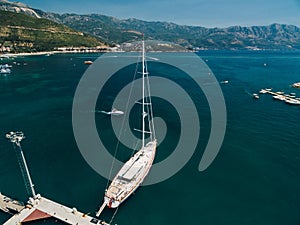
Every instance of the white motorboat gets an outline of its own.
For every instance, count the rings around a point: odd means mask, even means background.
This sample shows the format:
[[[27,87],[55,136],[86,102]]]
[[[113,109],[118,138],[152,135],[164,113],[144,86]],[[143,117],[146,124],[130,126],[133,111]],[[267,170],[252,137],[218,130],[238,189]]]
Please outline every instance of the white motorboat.
[[[124,115],[124,112],[120,110],[118,110],[115,108],[114,108],[109,112],[106,113],[109,115],[116,115],[116,116],[120,115]]]

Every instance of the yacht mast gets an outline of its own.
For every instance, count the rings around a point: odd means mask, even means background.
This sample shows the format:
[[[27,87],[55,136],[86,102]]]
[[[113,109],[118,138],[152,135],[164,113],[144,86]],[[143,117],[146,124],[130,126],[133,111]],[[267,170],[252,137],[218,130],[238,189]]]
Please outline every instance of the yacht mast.
[[[145,78],[145,53],[144,38],[142,41],[142,149],[145,145],[145,119],[146,115],[145,110]]]

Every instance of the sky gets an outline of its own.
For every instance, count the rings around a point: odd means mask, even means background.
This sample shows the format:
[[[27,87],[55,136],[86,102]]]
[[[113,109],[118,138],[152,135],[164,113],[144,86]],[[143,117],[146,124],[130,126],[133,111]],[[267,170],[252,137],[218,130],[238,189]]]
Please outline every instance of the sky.
[[[300,0],[18,0],[34,8],[41,9],[48,12],[85,14],[96,13],[115,17],[121,19],[134,18],[149,21],[159,21],[172,22],[183,25],[192,25],[208,27],[227,27],[237,25],[243,26],[262,25],[268,25],[273,23],[277,23],[295,25],[300,27]]]

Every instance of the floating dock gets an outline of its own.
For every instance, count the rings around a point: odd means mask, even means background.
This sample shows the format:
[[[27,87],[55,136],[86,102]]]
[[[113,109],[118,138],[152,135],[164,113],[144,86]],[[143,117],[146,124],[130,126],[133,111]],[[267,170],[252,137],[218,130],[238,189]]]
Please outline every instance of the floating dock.
[[[262,94],[268,94],[273,95],[273,99],[283,101],[288,104],[295,105],[300,105],[300,98],[296,98],[295,93],[292,93],[295,95],[289,95],[285,94],[282,92],[273,92],[272,89],[261,89],[259,93]]]
[[[31,198],[26,206],[20,212],[16,214],[7,221],[2,225],[14,225],[37,220],[49,218],[55,218],[67,224],[76,225],[94,225],[96,224],[109,225],[105,222],[78,211],[76,208],[70,208],[50,200],[39,195],[37,195],[36,199]]]

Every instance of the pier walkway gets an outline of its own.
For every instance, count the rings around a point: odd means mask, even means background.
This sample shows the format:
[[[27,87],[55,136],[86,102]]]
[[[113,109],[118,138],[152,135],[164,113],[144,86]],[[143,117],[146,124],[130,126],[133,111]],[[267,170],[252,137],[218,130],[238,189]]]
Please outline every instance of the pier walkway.
[[[13,214],[14,213],[18,213],[24,209],[25,207],[23,203],[12,199],[0,193],[0,210],[1,210],[5,212]]]
[[[99,220],[81,212],[80,212],[75,208],[70,208],[50,200],[45,198],[38,195],[36,199],[30,198],[29,203],[26,207],[17,214],[16,214],[7,221],[2,225],[11,225],[22,224],[23,222],[27,222],[42,219],[53,217],[67,224],[78,225],[93,225],[98,224],[109,225],[103,221]]]
[[[6,134],[6,136],[13,144],[13,145],[19,149],[22,164],[20,164],[22,173],[25,178],[25,183],[31,191],[32,197],[31,196],[25,207],[24,204],[5,196],[0,193],[0,210],[12,214],[16,214],[6,222],[2,225],[19,225],[26,222],[34,221],[51,217],[61,221],[67,224],[74,225],[95,225],[99,224],[106,225],[110,225],[105,222],[78,211],[76,208],[70,208],[61,204],[55,202],[43,197],[39,194],[36,194],[34,187],[25,158],[21,145],[21,141],[25,138],[24,133],[20,131],[15,132],[12,131]]]

